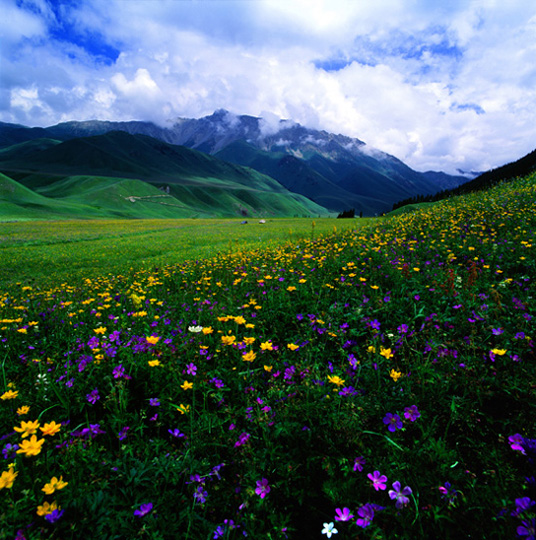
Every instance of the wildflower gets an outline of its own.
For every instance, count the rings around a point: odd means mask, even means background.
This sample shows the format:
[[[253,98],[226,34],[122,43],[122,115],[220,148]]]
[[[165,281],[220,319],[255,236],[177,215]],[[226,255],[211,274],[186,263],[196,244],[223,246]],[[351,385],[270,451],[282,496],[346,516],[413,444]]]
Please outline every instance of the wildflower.
[[[41,448],[45,440],[46,439],[42,439],[38,440],[37,439],[36,435],[32,435],[29,441],[28,439],[23,440],[19,448],[16,453],[19,454],[25,454],[26,457],[37,456],[41,452]]]
[[[177,406],[177,412],[178,410],[181,414],[185,414],[189,412],[191,406],[187,405],[180,404],[178,408]]]
[[[89,403],[94,404],[100,399],[100,396],[97,388],[96,388],[86,395],[86,398]]]
[[[369,473],[367,476],[372,482],[372,486],[376,491],[381,490],[385,490],[386,488],[387,476],[383,475],[378,471],[374,471],[373,473]]]
[[[194,333],[198,333],[203,331],[203,327],[201,326],[189,326],[188,329],[189,332]]]
[[[394,382],[397,382],[399,378],[400,378],[403,376],[402,372],[396,371],[395,369],[391,369],[390,373],[390,377],[392,378]]]
[[[5,392],[0,396],[0,397],[1,400],[5,400],[14,399],[17,397],[19,392],[17,391],[9,390]]]
[[[265,478],[261,479],[263,480],[259,480],[256,482],[257,488],[256,486],[255,493],[258,495],[263,499],[270,491],[271,490],[269,484],[268,480]]]
[[[46,520],[51,523],[55,523],[57,521],[63,516],[64,512],[64,510],[60,510],[59,508],[52,510],[52,512],[48,513],[45,517]]]
[[[386,349],[382,347],[380,347],[380,355],[384,356],[387,359],[389,359],[393,357],[394,355],[391,350],[391,348],[388,348]]]
[[[350,513],[350,509],[346,507],[344,507],[341,511],[340,507],[335,509],[336,514],[335,519],[337,521],[347,521],[351,520],[354,516]]]
[[[530,499],[530,497],[521,497],[523,498],[519,498],[515,499],[516,509],[512,512],[512,516],[516,517],[520,514],[529,509],[536,504],[536,502]]]
[[[265,350],[272,351],[273,349],[273,344],[269,341],[267,341],[260,344],[260,346],[261,350]]]
[[[149,405],[152,406],[160,406],[160,400],[157,398],[150,398],[149,401]]]
[[[4,459],[14,459],[16,456],[16,450],[18,450],[19,446],[15,444],[13,446],[11,443],[7,443],[2,450],[2,452]]]
[[[245,432],[240,435],[238,440],[235,444],[234,446],[237,447],[239,447],[243,445],[247,442],[250,437],[250,434]]]
[[[57,502],[55,501],[51,503],[47,502],[46,500],[43,504],[37,507],[37,515],[42,517],[47,515],[58,509]]]
[[[22,406],[17,409],[17,415],[21,416],[24,415],[28,414],[30,407],[28,406]]]
[[[409,499],[408,497],[412,492],[411,488],[407,486],[401,489],[401,485],[399,481],[395,481],[392,485],[393,489],[388,492],[389,496],[392,500],[396,500],[395,505],[397,509],[401,509],[401,508],[409,503]]]
[[[205,335],[213,333],[213,328],[211,327],[205,327],[202,329],[202,333]]]
[[[13,427],[14,431],[20,433],[22,438],[25,438],[36,433],[39,426],[39,420],[29,421],[28,422],[22,421],[20,427]]]
[[[512,449],[516,451],[520,451],[523,454],[525,454],[525,451],[522,445],[524,441],[524,440],[523,436],[519,434],[514,434],[516,435],[509,436],[509,438],[508,439]]]
[[[420,417],[420,413],[416,405],[411,405],[413,406],[407,407],[404,410],[404,417],[412,422],[413,422],[418,418]]]
[[[148,365],[151,367],[156,367],[162,364],[160,362],[158,359],[156,359],[148,361]]]
[[[151,345],[156,345],[160,339],[160,337],[158,336],[148,336],[150,337],[146,337],[146,342]]]
[[[253,351],[249,351],[243,355],[242,360],[248,362],[252,362],[256,357],[256,353]]]
[[[202,485],[199,485],[193,495],[196,502],[200,504],[204,504],[206,502],[206,498],[208,494],[204,489]]]
[[[356,470],[360,472],[362,472],[363,468],[363,466],[366,462],[365,458],[362,456],[358,457],[356,457],[354,461],[353,471],[355,472]]]
[[[126,426],[122,428],[118,434],[118,439],[121,441],[125,439],[130,428],[129,426]]]
[[[298,350],[299,346],[293,343],[289,343],[288,345],[287,343],[287,348],[292,351]]]
[[[383,423],[387,425],[387,427],[390,432],[394,432],[398,429],[400,429],[404,426],[398,414],[387,413],[385,417],[383,419]]]
[[[329,522],[331,523],[323,523],[324,528],[321,530],[322,534],[326,534],[327,538],[331,538],[332,535],[338,533],[338,531],[335,527],[333,522]]]
[[[134,511],[134,516],[141,517],[143,517],[151,512],[153,508],[153,504],[154,503],[151,502],[147,503],[141,504],[140,508]]]
[[[5,488],[10,489],[12,488],[14,481],[18,474],[18,472],[15,472],[14,467],[11,465],[7,471],[3,471],[0,477],[0,490]]]
[[[195,376],[196,375],[197,367],[195,364],[191,363],[186,366],[186,373],[189,375]]]
[[[189,382],[190,381],[185,380],[183,384],[181,386],[182,389],[186,391],[187,390],[193,388],[193,383]]]
[[[493,335],[501,335],[504,331],[504,329],[502,328],[493,328],[492,331]]]
[[[236,340],[236,337],[231,335],[232,336],[221,336],[221,340],[223,344],[229,346],[234,344]]]
[[[106,329],[108,328],[100,326],[102,327],[97,328],[93,330],[96,334],[103,334],[108,330]]]
[[[234,317],[236,324],[241,325],[245,323],[247,321],[241,316],[236,316],[238,317]]]
[[[48,435],[52,436],[59,432],[61,428],[61,423],[58,424],[54,421],[45,424],[44,426],[39,428],[42,432],[44,437]]]
[[[536,537],[536,519],[533,518],[529,520],[523,520],[521,525],[517,527],[517,534],[522,537],[526,540],[534,540]]]
[[[366,504],[358,509],[357,513],[360,517],[356,519],[356,524],[361,527],[365,528],[371,523],[374,517],[374,510],[371,504]]]
[[[186,437],[185,436],[185,434],[181,433],[179,429],[176,428],[172,430],[170,429],[168,429],[168,433],[170,433],[173,437],[178,438]]]
[[[342,380],[339,376],[328,376],[328,381],[338,386],[343,386],[345,382],[346,381]]]
[[[42,490],[47,496],[53,493],[57,490],[60,490],[64,488],[68,485],[68,482],[63,481],[62,476],[60,476],[59,481],[57,477],[52,477],[49,483],[45,484]]]
[[[497,356],[502,356],[506,354],[507,350],[505,349],[499,349],[495,348],[490,351],[490,352]]]

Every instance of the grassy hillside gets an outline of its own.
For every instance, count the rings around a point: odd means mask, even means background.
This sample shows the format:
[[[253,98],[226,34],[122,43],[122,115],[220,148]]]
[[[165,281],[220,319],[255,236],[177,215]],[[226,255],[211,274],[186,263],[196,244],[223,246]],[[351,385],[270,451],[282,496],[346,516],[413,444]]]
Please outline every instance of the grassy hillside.
[[[65,214],[70,207],[73,217],[126,217],[149,218],[240,216],[247,217],[318,215],[326,214],[326,210],[303,196],[291,193],[275,180],[254,170],[227,163],[207,155],[181,147],[170,145],[146,136],[135,136],[122,132],[111,132],[104,135],[72,140],[61,143],[50,140],[35,140],[13,146],[0,151],[0,168],[13,179],[42,196],[38,206],[25,207],[24,200],[11,199],[11,203],[17,205],[4,208],[2,219],[15,219],[22,214],[28,218],[41,219]]]

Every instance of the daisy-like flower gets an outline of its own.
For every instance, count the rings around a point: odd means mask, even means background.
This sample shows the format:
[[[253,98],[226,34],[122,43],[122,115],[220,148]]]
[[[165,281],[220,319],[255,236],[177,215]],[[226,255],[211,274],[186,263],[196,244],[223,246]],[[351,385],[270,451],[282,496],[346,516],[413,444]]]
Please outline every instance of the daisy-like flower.
[[[263,498],[269,493],[271,488],[270,488],[268,480],[266,478],[262,478],[264,479],[256,481],[256,486],[255,493],[261,497],[261,499],[265,499]]]
[[[260,345],[261,350],[267,350],[272,351],[273,349],[273,344],[269,341],[265,341],[267,342],[262,342]]]
[[[0,396],[0,397],[1,400],[5,400],[14,399],[17,397],[19,392],[17,391],[9,390],[5,392]]]
[[[29,422],[22,421],[20,427],[13,427],[14,431],[20,433],[22,438],[25,438],[36,433],[38,428],[40,424],[38,420],[33,421],[27,421]]]
[[[203,327],[201,326],[189,326],[188,329],[189,332],[194,333],[199,333],[203,331]]]
[[[61,428],[61,423],[56,423],[55,421],[51,421],[53,422],[47,423],[46,422],[44,426],[39,428],[42,432],[44,436],[48,436],[46,435],[52,436],[59,432]]]
[[[187,390],[193,388],[193,383],[189,382],[190,381],[185,380],[183,384],[181,386],[182,389],[186,391]]]
[[[42,490],[47,496],[53,493],[57,490],[60,490],[64,488],[68,485],[68,482],[63,481],[62,476],[60,476],[59,481],[57,477],[52,477],[49,483],[45,484]]]
[[[10,489],[12,488],[15,479],[19,472],[15,472],[14,467],[10,465],[8,471],[3,471],[0,477],[0,490],[5,488]]]
[[[243,355],[242,360],[246,362],[253,362],[253,359],[254,361],[256,357],[256,353],[253,351],[249,351]]]
[[[331,536],[338,533],[338,531],[335,527],[333,522],[329,522],[331,523],[323,523],[323,528],[321,532],[327,536],[327,538],[331,538]]]
[[[47,515],[52,513],[54,510],[58,510],[57,502],[55,501],[51,503],[47,502],[46,500],[43,504],[37,507],[37,515],[43,517]]]
[[[17,454],[23,454],[27,457],[36,456],[41,452],[42,446],[45,441],[45,438],[38,440],[37,439],[36,435],[32,435],[30,440],[26,439],[22,441],[20,446],[18,450],[17,449]]]
[[[22,416],[22,415],[26,415],[29,412],[30,408],[29,406],[22,406],[17,409],[17,415]]]
[[[392,485],[393,489],[388,492],[390,498],[396,501],[395,505],[398,510],[402,508],[410,502],[408,497],[412,492],[411,487],[407,486],[401,489],[401,485],[399,481],[395,481]]]

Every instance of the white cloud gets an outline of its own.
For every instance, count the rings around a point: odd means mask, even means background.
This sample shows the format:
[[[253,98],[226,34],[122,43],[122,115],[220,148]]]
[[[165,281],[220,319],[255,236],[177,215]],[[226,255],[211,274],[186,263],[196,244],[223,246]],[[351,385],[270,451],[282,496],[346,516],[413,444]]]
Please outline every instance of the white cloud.
[[[0,6],[13,23],[2,28],[2,79],[0,83],[0,120],[43,126],[70,119],[151,120],[161,123],[177,117],[200,117],[222,107],[236,113],[263,117],[262,129],[267,133],[274,131],[283,117],[311,127],[353,136],[394,155],[418,170],[486,169],[516,159],[534,148],[536,117],[536,8],[521,0],[498,4],[493,0],[455,1],[438,4],[421,0],[410,3],[391,0],[358,3],[352,0],[230,1],[205,2],[93,0],[72,4],[60,4],[53,12],[44,0],[0,0]],[[71,28],[61,42],[60,28]]]

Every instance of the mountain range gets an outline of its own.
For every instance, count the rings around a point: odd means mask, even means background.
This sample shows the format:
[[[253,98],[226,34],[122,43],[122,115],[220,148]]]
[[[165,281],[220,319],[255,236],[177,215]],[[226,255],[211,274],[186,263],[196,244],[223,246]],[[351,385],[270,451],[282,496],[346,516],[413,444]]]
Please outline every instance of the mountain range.
[[[7,177],[39,195],[59,202],[83,205],[82,214],[109,211],[105,203],[114,200],[113,216],[135,216],[143,204],[151,208],[151,215],[209,216],[224,215],[319,215],[353,208],[364,215],[373,215],[388,211],[396,201],[420,195],[429,195],[455,187],[469,180],[466,176],[453,176],[438,172],[421,173],[413,170],[395,157],[368,146],[358,139],[307,128],[288,120],[277,120],[235,115],[223,109],[199,119],[180,118],[163,127],[149,122],[112,122],[98,121],[68,122],[45,128],[33,128],[0,122],[0,171]],[[128,206],[125,201],[134,201],[140,204]]]

